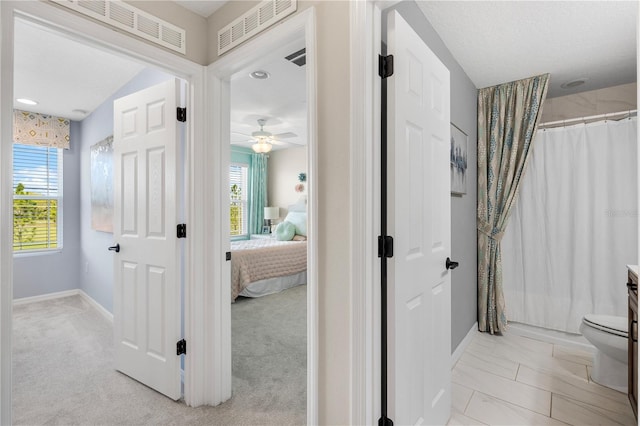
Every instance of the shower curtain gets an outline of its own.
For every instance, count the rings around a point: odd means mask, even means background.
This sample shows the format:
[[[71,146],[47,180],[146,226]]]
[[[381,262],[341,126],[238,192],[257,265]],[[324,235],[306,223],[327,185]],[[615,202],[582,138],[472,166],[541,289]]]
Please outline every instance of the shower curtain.
[[[587,313],[627,316],[626,264],[637,264],[638,207],[637,200],[637,118],[608,121],[538,131],[527,173],[523,178],[519,197],[502,240],[503,282],[508,320],[577,334],[582,317]]]

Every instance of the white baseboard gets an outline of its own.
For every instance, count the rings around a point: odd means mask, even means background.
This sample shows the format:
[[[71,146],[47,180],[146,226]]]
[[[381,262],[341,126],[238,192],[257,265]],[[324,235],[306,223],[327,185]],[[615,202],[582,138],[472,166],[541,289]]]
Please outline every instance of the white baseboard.
[[[74,290],[70,290],[52,293],[41,295],[29,297],[19,298],[13,300],[13,305],[16,306],[25,304],[32,303],[61,298],[72,296],[80,294],[81,290],[77,289],[72,289]]]
[[[93,307],[108,320],[113,323],[113,314],[107,310],[85,292],[83,290],[79,290],[79,295],[87,302]]]
[[[472,326],[467,334],[457,347],[453,353],[451,357],[451,367],[453,368],[467,347],[469,345],[478,329],[478,324],[476,321]]]
[[[70,290],[64,291],[29,297],[14,299],[13,304],[15,306],[51,300],[78,295],[84,299],[88,303],[108,320],[113,323],[113,314],[111,313],[81,289]]]

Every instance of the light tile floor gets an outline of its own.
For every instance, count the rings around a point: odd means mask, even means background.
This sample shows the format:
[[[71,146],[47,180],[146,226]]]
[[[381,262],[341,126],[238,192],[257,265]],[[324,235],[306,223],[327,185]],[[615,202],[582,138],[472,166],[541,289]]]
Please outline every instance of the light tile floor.
[[[637,425],[627,395],[596,384],[589,377],[593,357],[590,352],[510,334],[495,336],[485,333],[477,333],[456,364],[452,372],[452,414],[448,425],[630,425]]]

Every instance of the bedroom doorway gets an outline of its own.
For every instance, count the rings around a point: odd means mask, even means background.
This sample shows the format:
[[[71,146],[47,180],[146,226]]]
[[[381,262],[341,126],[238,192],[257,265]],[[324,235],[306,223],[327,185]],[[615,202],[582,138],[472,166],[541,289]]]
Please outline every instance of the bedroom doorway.
[[[316,273],[315,222],[316,196],[314,176],[316,158],[315,113],[315,49],[313,34],[314,10],[309,9],[230,52],[210,66],[213,105],[214,149],[218,150],[217,172],[220,184],[215,190],[220,206],[221,228],[226,236],[218,249],[228,260],[220,264],[220,303],[216,307],[222,325],[215,349],[229,363],[223,363],[219,371],[224,385],[224,400],[232,398],[234,406],[245,390],[263,395],[264,407],[255,407],[283,420],[295,423],[316,423],[315,356],[317,335],[316,318]]]
[[[24,105],[16,101],[14,108],[44,121],[49,115],[67,119],[68,147],[34,145],[30,140],[16,140],[13,144],[14,223],[21,226],[14,233],[13,285],[14,289],[13,332],[14,355],[13,383],[14,421],[30,423],[40,422],[29,408],[33,402],[30,390],[34,388],[48,389],[43,383],[60,381],[60,376],[68,377],[67,382],[81,388],[91,376],[111,379],[119,374],[113,370],[113,334],[118,335],[118,323],[127,316],[118,311],[118,298],[114,296],[114,255],[106,249],[115,244],[113,231],[120,215],[107,213],[112,203],[101,203],[108,187],[116,193],[120,187],[111,180],[118,177],[118,161],[108,160],[113,154],[114,114],[115,99],[143,91],[158,82],[171,83],[174,104],[179,102],[178,92],[184,84],[168,73],[67,36],[43,24],[16,17],[14,21],[14,98],[35,98],[37,105]],[[148,114],[148,121],[155,117],[174,129],[170,143],[152,150],[160,153],[163,161],[156,161],[166,186],[181,180],[182,160],[169,148],[177,146],[185,127],[175,123],[175,106],[163,108],[160,116]],[[151,375],[155,382],[137,375],[137,379],[166,394],[158,384],[158,377],[170,377],[174,400],[181,396],[180,358],[175,357],[175,343],[180,337],[160,335],[164,348],[153,347],[154,355],[164,350],[166,360],[173,363],[171,370],[163,365]],[[181,289],[185,279],[177,270],[172,298],[177,324],[172,320],[164,322],[180,331]],[[75,355],[72,363],[60,363],[67,348],[84,346],[92,349]],[[146,306],[159,306],[156,316],[165,317],[168,304],[146,302]],[[150,257],[157,266],[160,255],[157,237],[151,244],[155,250]],[[52,390],[39,395],[43,401],[57,400],[59,393]],[[41,419],[56,411],[56,403],[44,405]],[[168,100],[153,93],[148,98],[157,104],[168,105]],[[55,337],[43,330],[53,322],[60,328]],[[145,216],[133,218],[136,226],[152,225]],[[48,366],[45,374],[34,375],[30,372],[43,366],[43,358]],[[170,217],[161,224],[173,231],[175,219]],[[146,193],[149,185],[136,185],[136,195]],[[53,63],[57,63],[57,73],[41,73]],[[181,202],[166,203],[176,209],[184,210]],[[57,196],[45,205],[43,198],[50,193]],[[160,126],[136,126],[154,129],[156,141]],[[128,307],[135,314],[140,313],[141,306]],[[142,365],[138,370],[149,370],[149,362]],[[83,107],[82,111],[73,111],[71,107]],[[123,253],[128,251],[121,238]],[[137,320],[150,316],[137,314]],[[79,315],[85,320],[77,323]]]
[[[286,418],[279,418],[279,422],[305,423],[306,419],[306,379],[307,349],[306,345],[307,223],[307,143],[306,54],[304,36],[266,53],[230,78],[230,140],[229,175],[231,271],[231,288],[232,380],[234,404],[246,394],[250,394],[256,409],[265,412],[288,413]],[[281,388],[274,393],[274,386]]]
[[[185,148],[181,154],[189,172],[202,173],[201,164],[192,161],[193,152],[201,150],[205,142],[203,124],[193,125],[202,122],[205,107],[203,90],[204,82],[204,67],[188,60],[107,28],[91,24],[85,19],[50,5],[22,2],[13,4],[2,4],[2,39],[2,123],[12,122],[14,73],[13,45],[17,22],[28,22],[43,27],[49,34],[39,40],[49,41],[54,33],[59,33],[70,40],[77,41],[97,51],[110,52],[143,66],[165,71],[185,80],[189,89],[187,99],[191,119],[183,126],[187,131],[184,140]],[[1,393],[2,423],[11,423],[11,373],[12,327],[11,306],[13,297],[12,278],[16,278],[11,238],[12,228],[11,213],[3,215],[1,259],[3,284],[0,295],[2,318],[1,339],[2,370]],[[192,253],[202,252],[203,239],[195,236],[184,244],[190,248],[182,260],[186,272],[185,293],[184,328],[185,332],[200,337],[202,327],[191,320],[193,312],[201,301],[193,295],[205,284],[191,279],[195,267]],[[202,352],[195,344],[186,356],[185,383],[184,390],[185,402],[190,405],[209,403],[203,390],[191,385],[195,376],[202,383],[203,366],[195,361]],[[2,193],[5,200],[12,198],[11,160],[12,156],[12,142],[11,126],[2,126],[3,139],[6,143],[2,145]],[[203,210],[201,198],[190,197],[189,189],[203,192],[199,181],[193,182],[185,182],[184,211],[188,222],[196,228],[205,228],[193,212]],[[64,230],[69,234],[65,240],[65,249],[73,249],[71,234],[78,225],[79,219]],[[104,252],[108,269],[113,269],[107,246],[111,244],[99,244],[94,250]],[[87,265],[78,261],[75,269],[81,274],[96,267],[94,263]],[[76,204],[74,199],[64,206],[68,211]],[[42,263],[44,256],[32,257],[40,261],[38,267],[44,269]],[[89,137],[94,143],[100,140],[96,133]],[[80,151],[77,145],[71,154],[79,157]],[[55,273],[60,274],[65,267],[58,264]],[[81,178],[67,180],[79,186]],[[79,294],[80,289],[72,289],[73,294]],[[73,215],[66,213],[65,219]],[[199,339],[194,336],[193,343]],[[13,203],[7,202],[5,207]],[[91,295],[99,300],[99,296]]]

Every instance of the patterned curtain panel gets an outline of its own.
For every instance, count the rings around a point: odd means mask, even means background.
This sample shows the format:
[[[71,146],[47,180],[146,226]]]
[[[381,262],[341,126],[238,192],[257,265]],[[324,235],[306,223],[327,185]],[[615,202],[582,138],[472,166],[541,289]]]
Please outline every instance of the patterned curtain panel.
[[[262,228],[264,217],[264,207],[267,206],[267,169],[268,156],[265,154],[252,154],[250,183],[249,210],[249,230],[250,234],[258,234],[262,233]]]
[[[70,133],[70,120],[68,119],[50,116],[26,111],[14,110],[14,143],[29,145],[44,146],[67,149],[69,149]]]
[[[478,173],[477,212],[478,248],[478,321],[480,331],[488,331],[492,334],[506,330],[507,319],[503,292],[500,243],[517,196],[521,178],[530,157],[531,144],[541,113],[541,107],[547,91],[549,74],[533,77],[479,90],[478,99]]]

